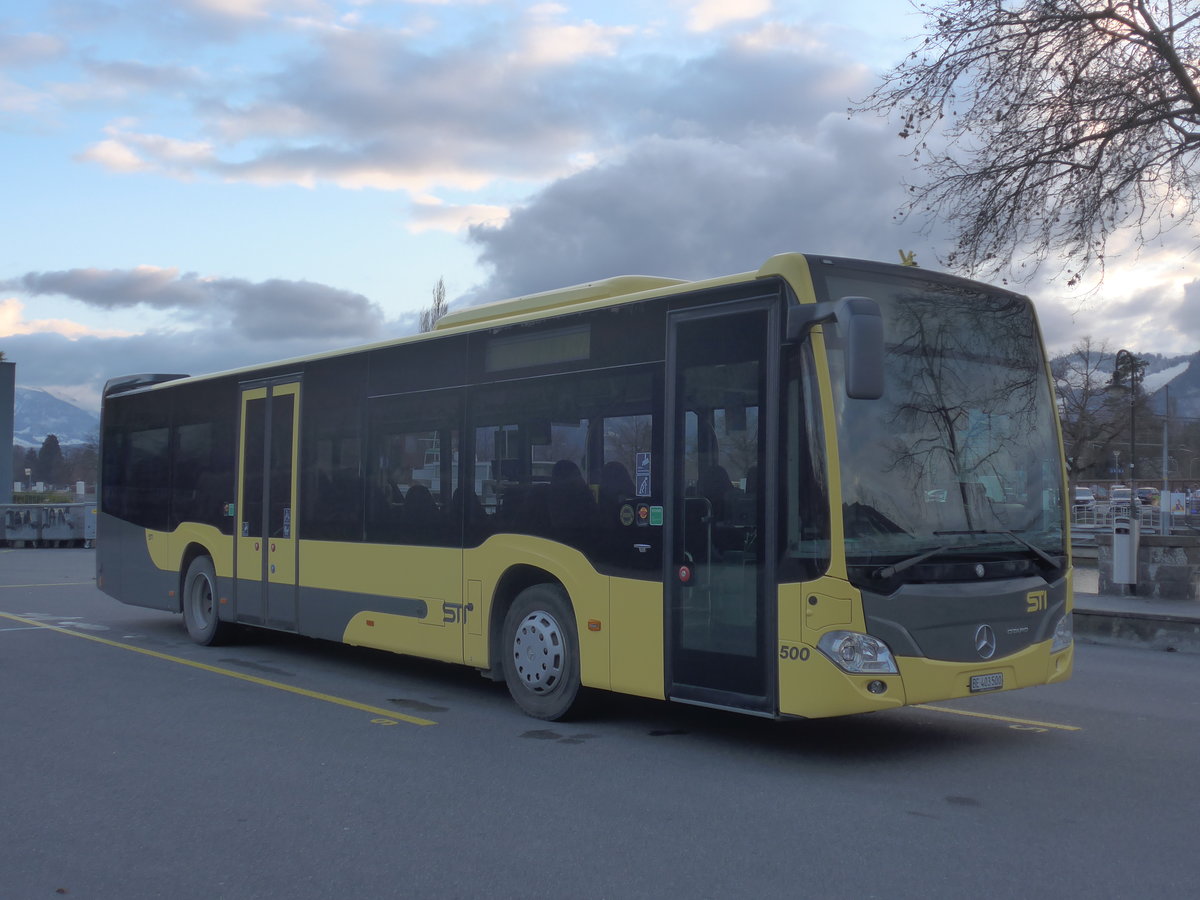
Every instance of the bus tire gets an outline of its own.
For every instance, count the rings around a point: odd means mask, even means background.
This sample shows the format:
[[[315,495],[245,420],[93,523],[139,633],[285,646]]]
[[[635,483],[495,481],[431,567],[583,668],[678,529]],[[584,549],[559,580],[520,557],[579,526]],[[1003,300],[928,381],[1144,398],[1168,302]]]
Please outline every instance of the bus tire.
[[[531,717],[552,721],[565,717],[574,705],[580,688],[579,646],[573,610],[565,592],[559,585],[542,583],[526,588],[516,598],[505,616],[501,647],[504,676],[511,696],[520,708]]]
[[[186,572],[183,584],[182,607],[186,629],[192,640],[201,645],[215,645],[225,642],[231,634],[232,626],[220,620],[218,614],[218,594],[214,565],[208,556],[199,556],[191,562]]]

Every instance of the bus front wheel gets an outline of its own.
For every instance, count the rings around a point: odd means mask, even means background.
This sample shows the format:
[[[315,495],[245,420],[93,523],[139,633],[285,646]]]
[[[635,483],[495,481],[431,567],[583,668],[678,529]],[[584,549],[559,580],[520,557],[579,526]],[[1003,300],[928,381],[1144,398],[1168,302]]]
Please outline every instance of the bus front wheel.
[[[182,603],[184,619],[187,631],[192,640],[201,645],[215,645],[223,642],[229,637],[232,627],[229,623],[221,622],[218,616],[218,595],[214,565],[208,556],[200,556],[190,563],[184,579]]]
[[[561,587],[551,584],[538,584],[525,589],[516,597],[504,620],[502,649],[504,675],[510,693],[519,707],[530,716],[546,720],[556,720],[565,716],[576,700],[580,686],[578,642],[573,611],[567,596]]]

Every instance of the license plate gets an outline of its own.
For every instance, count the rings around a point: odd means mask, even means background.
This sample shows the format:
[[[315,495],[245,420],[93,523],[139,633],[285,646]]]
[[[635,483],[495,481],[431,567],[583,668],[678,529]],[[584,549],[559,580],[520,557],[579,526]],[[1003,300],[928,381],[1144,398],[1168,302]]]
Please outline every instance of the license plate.
[[[981,675],[971,676],[970,681],[970,691],[973,693],[995,690],[1003,688],[1003,673],[993,673]]]

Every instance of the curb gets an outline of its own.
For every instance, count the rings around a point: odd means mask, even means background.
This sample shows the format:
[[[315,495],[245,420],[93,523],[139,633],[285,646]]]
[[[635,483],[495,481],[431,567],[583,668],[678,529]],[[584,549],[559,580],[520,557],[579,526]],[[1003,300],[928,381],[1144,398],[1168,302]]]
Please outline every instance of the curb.
[[[1073,627],[1076,640],[1086,643],[1131,646],[1161,651],[1200,654],[1200,620],[1179,618],[1149,613],[1135,613],[1112,611],[1077,610],[1073,611]]]

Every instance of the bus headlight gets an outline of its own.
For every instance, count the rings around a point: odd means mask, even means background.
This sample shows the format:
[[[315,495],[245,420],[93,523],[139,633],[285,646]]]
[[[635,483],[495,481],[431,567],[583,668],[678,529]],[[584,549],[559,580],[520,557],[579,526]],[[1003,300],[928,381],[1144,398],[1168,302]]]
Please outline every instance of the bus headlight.
[[[1066,613],[1061,617],[1056,625],[1051,648],[1051,653],[1057,653],[1070,647],[1073,641],[1073,622],[1071,613]]]
[[[869,635],[844,631],[835,631],[823,635],[818,642],[818,648],[837,665],[846,672],[857,674],[897,674],[898,670],[890,650],[885,643]]]

